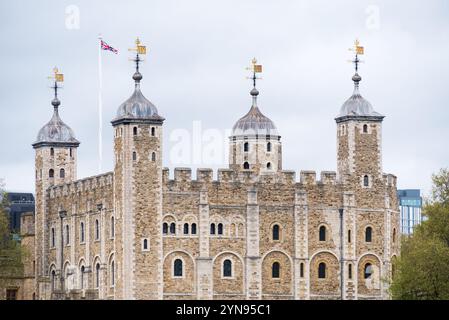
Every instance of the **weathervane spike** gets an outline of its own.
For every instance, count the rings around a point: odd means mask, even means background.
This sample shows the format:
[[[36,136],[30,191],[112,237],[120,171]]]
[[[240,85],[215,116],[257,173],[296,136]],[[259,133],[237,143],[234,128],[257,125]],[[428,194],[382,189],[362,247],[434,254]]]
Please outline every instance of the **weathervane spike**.
[[[355,53],[355,59],[351,61],[353,64],[354,62],[356,74],[358,71],[359,63],[363,62],[359,59],[358,55],[364,55],[364,47],[362,46],[360,46],[360,42],[357,38],[354,42],[354,44],[353,48],[350,48],[349,50]]]
[[[364,47],[360,45],[360,43],[358,39],[356,39],[354,43],[354,47],[350,49],[349,50],[355,53],[355,55],[354,60],[350,61],[355,64],[355,73],[352,79],[354,82],[355,90],[358,90],[359,84],[359,83],[362,79],[358,73],[358,71],[359,63],[363,62],[359,59],[359,55],[364,55]]]
[[[246,68],[246,69],[251,71],[252,73],[252,77],[248,77],[249,80],[250,78],[253,82],[253,86],[255,89],[256,85],[256,81],[257,79],[261,79],[256,76],[256,73],[261,73],[262,71],[262,65],[258,64],[257,63],[257,59],[254,57],[251,61],[251,66]]]
[[[133,74],[133,78],[136,82],[136,87],[142,78],[142,76],[139,71],[139,63],[144,60],[140,58],[140,55],[145,55],[146,53],[146,46],[141,45],[141,40],[137,37],[135,41],[135,45],[137,45],[133,48],[130,48],[127,50],[136,52],[136,55],[134,59],[132,59],[136,64],[136,71],[134,75]]]
[[[48,78],[53,80],[54,82],[53,86],[50,88],[54,89],[55,99],[57,99],[57,90],[62,87],[60,86],[58,86],[58,82],[61,83],[64,81],[64,75],[61,73],[59,73],[59,69],[55,66],[52,71],[53,71],[53,75],[49,76]]]

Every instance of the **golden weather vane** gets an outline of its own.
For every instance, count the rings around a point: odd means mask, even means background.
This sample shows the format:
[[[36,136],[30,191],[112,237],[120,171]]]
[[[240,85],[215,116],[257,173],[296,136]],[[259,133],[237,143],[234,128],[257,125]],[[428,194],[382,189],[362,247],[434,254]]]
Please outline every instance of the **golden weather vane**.
[[[129,59],[136,63],[136,72],[139,72],[139,63],[144,60],[140,58],[140,55],[145,55],[146,53],[146,46],[141,45],[140,39],[137,37],[135,41],[136,46],[133,48],[128,49],[128,51],[132,51],[136,52],[136,57],[133,59]]]
[[[53,70],[53,75],[48,77],[49,79],[53,79],[56,82],[63,82],[64,80],[64,76],[61,72],[60,74],[59,71],[57,67],[54,67]]]
[[[253,58],[251,62],[251,66],[246,68],[246,70],[250,70],[253,74],[252,77],[247,77],[247,79],[249,79],[253,80],[253,85],[255,88],[256,84],[256,80],[259,79],[263,79],[256,76],[257,73],[262,73],[262,65],[258,64],[257,63],[257,59],[255,58]]]
[[[64,75],[61,73],[59,71],[57,67],[54,67],[53,70],[53,75],[49,76],[48,78],[53,80],[54,82],[53,86],[51,87],[54,91],[55,99],[55,101],[59,101],[57,99],[57,90],[62,87],[58,85],[58,83],[62,83],[64,80]]]
[[[127,49],[130,51],[134,51],[138,54],[146,55],[146,46],[141,45],[140,39],[137,37],[135,41],[136,46],[133,48]]]
[[[348,50],[351,51],[355,53],[355,57],[354,60],[352,60],[348,61],[354,63],[356,72],[358,71],[358,64],[364,62],[360,60],[358,56],[360,55],[364,55],[364,47],[360,45],[360,43],[358,39],[356,39],[353,47]]]

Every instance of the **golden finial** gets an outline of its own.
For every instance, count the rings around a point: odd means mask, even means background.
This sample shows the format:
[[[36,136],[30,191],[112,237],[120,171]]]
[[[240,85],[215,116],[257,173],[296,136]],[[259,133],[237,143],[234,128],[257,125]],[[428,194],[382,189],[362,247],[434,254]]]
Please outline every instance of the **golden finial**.
[[[53,75],[48,77],[49,79],[53,79],[56,82],[63,82],[64,80],[64,76],[61,72],[60,74],[59,71],[57,67],[54,67],[53,70]]]
[[[360,46],[360,42],[357,38],[354,42],[354,46],[351,48],[349,50],[356,53],[356,55],[363,55],[364,53],[364,47],[362,46]]]
[[[257,63],[257,59],[255,58],[254,57],[251,61],[252,66],[245,68],[248,70],[249,70],[254,73],[261,73],[262,71],[262,65],[258,65]]]
[[[137,37],[135,41],[136,46],[137,47],[128,49],[130,51],[134,51],[138,54],[146,54],[146,46],[141,45],[141,42],[139,38]]]

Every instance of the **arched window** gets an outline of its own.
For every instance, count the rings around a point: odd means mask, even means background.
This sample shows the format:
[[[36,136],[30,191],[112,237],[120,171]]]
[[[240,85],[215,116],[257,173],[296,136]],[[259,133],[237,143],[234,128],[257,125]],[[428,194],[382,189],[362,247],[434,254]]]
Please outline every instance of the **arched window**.
[[[245,169],[249,169],[250,167],[248,162],[244,162],[243,167]]]
[[[394,244],[396,241],[396,230],[394,227],[393,232],[393,237],[392,235],[393,240],[392,238]]]
[[[83,264],[80,269],[80,288],[83,289],[84,289],[84,276],[85,268]]]
[[[274,262],[272,265],[272,278],[279,278],[280,276],[280,266],[279,262]]]
[[[196,234],[197,232],[197,227],[196,223],[192,223],[191,228],[191,234]]]
[[[267,145],[267,152],[271,152],[272,147],[271,142],[268,142]]]
[[[365,230],[365,242],[372,242],[372,229],[371,227],[367,227]]]
[[[80,225],[80,242],[83,243],[84,243],[85,239],[84,223],[85,222],[81,222]]]
[[[53,156],[54,156],[54,148],[50,148],[50,155]]]
[[[111,225],[110,228],[111,228],[110,230],[111,234],[111,238],[114,238],[115,236],[115,220],[113,216],[111,218],[111,223],[110,221]]]
[[[99,222],[97,218],[95,221],[95,239],[98,240],[99,240],[100,236],[99,229]]]
[[[49,171],[49,178],[54,178],[54,171],[55,170],[51,169]]]
[[[155,136],[155,129],[153,126],[151,129],[151,136]]]
[[[183,232],[184,234],[188,234],[189,232],[189,227],[188,223],[185,223],[183,227]]]
[[[148,250],[148,239],[144,239],[143,242],[143,250]]]
[[[175,234],[176,232],[176,227],[175,223],[171,223],[170,226],[170,232],[171,234]]]
[[[304,276],[304,263],[301,263],[300,266],[300,277],[303,278]]]
[[[51,288],[53,292],[55,290],[56,274],[55,270],[52,270],[51,275]]]
[[[268,162],[267,165],[267,169],[271,170],[272,168],[271,162]]]
[[[351,230],[348,230],[348,243],[351,243]]]
[[[219,223],[217,227],[217,233],[218,235],[222,235],[223,233],[223,224],[221,223]]]
[[[366,133],[368,132],[368,127],[365,123],[365,125],[363,125],[363,132]]]
[[[66,230],[66,236],[65,241],[66,239],[66,245],[69,245],[70,241],[70,238],[69,225],[66,225],[65,232]]]
[[[182,277],[183,273],[183,263],[181,259],[176,259],[174,262],[174,276],[177,277]]]
[[[248,152],[249,150],[249,144],[250,143],[246,142],[244,144],[244,152]]]
[[[368,175],[365,175],[363,179],[363,185],[366,187],[370,186],[369,185],[369,179]]]
[[[223,277],[232,277],[232,261],[228,259],[225,259],[223,263]]]
[[[352,279],[352,264],[349,264],[348,267],[348,279]]]
[[[280,240],[280,234],[279,225],[275,224],[272,229],[272,239],[276,241],[276,240]]]
[[[70,147],[69,152],[70,157],[72,157],[72,147],[71,149]]]
[[[100,282],[100,265],[98,262],[96,265],[96,272],[95,287],[98,288],[99,288]]]
[[[210,233],[211,235],[215,235],[216,231],[215,230],[215,223],[212,223],[210,226]]]
[[[60,178],[65,178],[65,171],[62,167],[60,170]]]
[[[111,263],[111,286],[114,286],[115,284],[115,263],[113,260]]]
[[[322,279],[326,278],[326,264],[322,262],[322,263],[319,264],[318,269],[318,278]]]
[[[134,161],[138,158],[137,157],[136,152],[133,152],[132,155],[133,162]]]
[[[151,158],[151,159],[153,162],[156,161],[156,154],[157,153],[153,152]]]
[[[364,278],[366,279],[370,279],[373,273],[373,268],[371,264],[369,263],[367,263],[364,268]]]
[[[133,127],[133,135],[136,136],[137,134],[137,127]]]
[[[163,223],[163,234],[168,234],[168,224],[167,223]]]
[[[51,247],[55,247],[55,230],[53,227],[51,230]]]
[[[319,229],[319,241],[326,241],[326,228],[325,226],[321,226]]]

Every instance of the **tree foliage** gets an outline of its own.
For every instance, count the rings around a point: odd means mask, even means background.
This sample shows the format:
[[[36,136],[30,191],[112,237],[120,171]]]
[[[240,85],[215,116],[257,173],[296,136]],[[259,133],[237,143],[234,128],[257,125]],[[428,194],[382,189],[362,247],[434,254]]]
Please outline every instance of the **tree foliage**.
[[[431,196],[424,206],[423,211],[427,218],[420,226],[416,227],[412,236],[402,238],[401,255],[393,264],[394,272],[392,284],[390,288],[393,299],[420,300],[449,300],[449,169],[442,169],[439,173],[432,176],[433,187]]]
[[[2,182],[0,180],[0,288],[8,282],[10,278],[15,278],[23,276],[23,266],[22,261],[24,253],[19,242],[13,239],[9,226],[9,221],[6,209],[8,206],[7,197],[5,191],[4,191]]]

